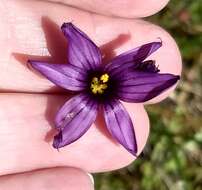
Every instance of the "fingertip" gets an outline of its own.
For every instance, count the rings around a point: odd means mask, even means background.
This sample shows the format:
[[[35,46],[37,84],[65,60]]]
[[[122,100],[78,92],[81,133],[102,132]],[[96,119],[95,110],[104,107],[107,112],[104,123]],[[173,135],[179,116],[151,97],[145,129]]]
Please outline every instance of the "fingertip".
[[[26,190],[59,190],[64,190],[68,189],[75,190],[92,190],[94,189],[94,185],[92,182],[92,178],[90,178],[88,174],[81,170],[73,168],[53,168],[51,169],[46,169],[18,174],[9,175],[0,177],[0,189],[7,190],[19,190],[17,189]]]
[[[96,1],[96,5],[93,1],[88,1],[82,2],[79,0],[70,1],[66,0],[61,0],[62,4],[70,5],[77,8],[87,10],[87,11],[105,15],[116,16],[130,18],[138,18],[150,16],[158,12],[166,6],[169,1],[170,0],[147,0],[147,2],[140,0],[124,0],[126,1],[117,0],[112,2],[111,0],[105,1]],[[52,0],[50,1],[54,1],[56,0]]]

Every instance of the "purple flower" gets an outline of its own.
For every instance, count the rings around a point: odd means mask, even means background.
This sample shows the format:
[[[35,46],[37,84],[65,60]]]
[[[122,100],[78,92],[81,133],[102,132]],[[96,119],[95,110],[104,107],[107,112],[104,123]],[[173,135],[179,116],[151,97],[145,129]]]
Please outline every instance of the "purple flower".
[[[75,96],[66,102],[58,112],[55,119],[55,126],[59,133],[54,137],[53,148],[61,148],[77,140],[88,130],[95,120],[99,109],[103,110],[106,126],[111,135],[132,154],[136,155],[138,149],[133,124],[128,113],[120,101],[139,103],[147,101],[157,96],[177,82],[180,77],[175,75],[164,73],[160,73],[153,60],[144,60],[150,55],[162,46],[162,42],[154,42],[143,45],[117,56],[106,65],[102,64],[102,57],[99,48],[90,40],[88,36],[71,23],[64,23],[61,28],[65,36],[68,40],[68,54],[69,64],[51,64],[39,61],[29,60],[29,63],[37,70],[55,84],[69,91],[78,92]]]

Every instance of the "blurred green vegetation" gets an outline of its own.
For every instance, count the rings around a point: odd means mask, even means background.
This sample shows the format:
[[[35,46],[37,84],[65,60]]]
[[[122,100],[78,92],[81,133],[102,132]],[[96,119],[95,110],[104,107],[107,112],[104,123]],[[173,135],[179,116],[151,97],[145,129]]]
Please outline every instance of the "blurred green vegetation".
[[[183,71],[181,83],[170,98],[157,105],[147,106],[147,110],[151,121],[152,130],[146,147],[139,159],[126,168],[113,172],[95,175],[95,180],[96,190],[185,190],[202,190],[202,0],[171,0],[167,7],[159,13],[147,19],[163,27],[176,39],[183,57]]]

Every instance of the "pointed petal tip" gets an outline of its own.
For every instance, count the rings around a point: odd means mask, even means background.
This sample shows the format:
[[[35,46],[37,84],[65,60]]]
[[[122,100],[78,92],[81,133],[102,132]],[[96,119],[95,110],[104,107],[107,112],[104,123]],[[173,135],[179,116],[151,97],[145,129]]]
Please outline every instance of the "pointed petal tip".
[[[171,79],[175,84],[179,79],[180,81],[180,76],[178,75],[173,75],[172,79]]]
[[[39,62],[36,62],[38,61],[28,59],[27,61],[28,65],[29,65],[34,68],[37,69],[37,66]]]
[[[176,80],[180,80],[181,77],[178,75],[176,75]]]
[[[118,142],[130,153],[135,156],[137,156],[137,151],[138,147],[137,146],[137,142],[134,127],[131,119],[128,113],[120,101],[116,100],[112,100],[112,101],[104,105],[104,115],[106,126],[109,132],[112,136]]]
[[[163,43],[162,39],[161,38],[157,38],[161,41],[157,41],[150,43],[154,45],[153,46],[152,48],[153,48],[152,52],[154,52],[158,50],[158,49],[162,47]]]
[[[68,35],[69,33],[69,29],[73,27],[72,25],[74,25],[70,22],[66,22],[68,23],[63,23],[61,27],[61,29],[64,35]]]
[[[52,143],[53,148],[58,149],[62,147],[63,147],[62,144],[62,132],[60,132],[60,133],[54,136],[53,145]]]
[[[75,30],[79,30],[75,27],[77,26],[73,26],[75,25],[71,22],[67,22],[62,24],[61,29],[64,35],[67,34],[65,35],[70,35],[70,32]]]
[[[67,23],[63,23],[61,27],[61,29],[63,29],[69,27],[73,27],[73,26],[72,22],[65,22]]]
[[[28,58],[27,63],[34,67],[35,66],[42,64],[40,65],[45,64],[46,64],[46,62],[34,60],[29,59]]]
[[[137,146],[136,143],[133,149],[125,149],[134,156],[137,157]]]
[[[55,126],[59,131],[59,133],[54,137],[53,146],[53,147],[58,149],[59,148],[63,147],[75,142],[76,141],[84,135],[93,123],[95,121],[97,114],[98,106],[97,102],[94,101],[89,98],[85,93],[83,95],[82,93],[76,96],[75,96],[66,102],[58,112],[55,119]]]
[[[133,76],[133,75],[137,74],[138,77],[133,77],[129,78],[129,77],[126,78],[122,77],[123,80],[120,83],[119,89],[117,93],[117,95],[121,100],[126,102],[141,103],[145,102],[159,95],[174,85],[180,80],[180,76],[178,75],[171,74],[167,73],[144,73],[146,72],[139,73],[135,73],[131,72],[129,76]]]
[[[52,145],[54,149],[58,149],[61,148],[59,143],[57,142],[59,141],[54,140]]]
[[[31,64],[35,64],[36,62],[36,61],[29,59],[28,58],[27,63]]]
[[[160,46],[164,45],[163,44],[163,39],[162,41],[161,37],[156,38],[160,41],[156,42],[159,43]]]
[[[135,157],[138,157],[137,152],[135,151],[130,150],[129,152]]]
[[[62,32],[68,41],[68,59],[71,64],[86,70],[92,69],[96,69],[101,63],[101,53],[99,49],[96,44],[92,41],[86,33],[85,33],[79,28],[72,23],[70,22],[66,22],[68,23],[63,23],[61,27]]]
[[[162,41],[161,37],[157,37],[157,40],[154,41],[148,44],[155,44],[157,50],[158,49],[161,47],[162,47],[163,43],[163,39]]]
[[[57,142],[54,138],[53,145],[52,143],[53,148],[58,149],[59,147],[58,140]]]
[[[32,65],[32,63],[33,61],[29,59],[28,58],[27,63]]]

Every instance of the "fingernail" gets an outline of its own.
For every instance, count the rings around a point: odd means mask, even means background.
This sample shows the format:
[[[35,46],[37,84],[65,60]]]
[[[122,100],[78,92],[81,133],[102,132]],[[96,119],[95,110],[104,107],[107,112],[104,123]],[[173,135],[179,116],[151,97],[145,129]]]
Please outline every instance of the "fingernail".
[[[93,174],[87,173],[90,178],[91,181],[94,186],[94,179],[92,175]]]

